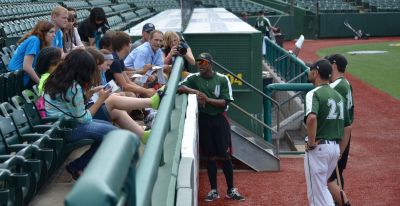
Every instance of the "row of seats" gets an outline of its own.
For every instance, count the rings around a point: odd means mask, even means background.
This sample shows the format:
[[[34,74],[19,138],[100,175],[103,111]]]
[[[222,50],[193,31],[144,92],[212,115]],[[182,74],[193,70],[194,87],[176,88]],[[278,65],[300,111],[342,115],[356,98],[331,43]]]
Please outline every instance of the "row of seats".
[[[109,0],[93,0],[89,1],[89,4],[93,6],[94,7],[100,7],[105,6],[112,5],[111,1]]]
[[[28,205],[30,201],[41,187],[46,183],[49,178],[63,162],[69,153],[76,148],[94,142],[91,140],[83,140],[73,143],[68,143],[64,140],[71,134],[72,123],[64,119],[52,118],[41,118],[34,104],[38,97],[35,93],[29,90],[22,91],[22,96],[14,96],[9,100],[0,104],[0,133],[1,137],[0,150],[0,205],[13,205],[17,206],[24,205]]]
[[[20,37],[24,34],[29,31],[35,26],[38,21],[43,20],[48,20],[50,19],[50,15],[44,15],[46,16],[42,16],[32,17],[27,19],[23,19],[6,22],[0,23],[0,32],[1,36],[10,37]]]
[[[7,68],[10,60],[14,53],[16,49],[16,46],[14,45],[12,45],[8,47],[3,47],[1,51],[0,52],[0,74],[5,73],[7,72]]]
[[[358,12],[358,9],[350,3],[341,1],[342,0],[321,0],[323,1],[319,1],[319,9],[321,13],[353,13]],[[297,6],[304,8],[313,12],[317,12],[317,6],[315,1],[311,0],[299,0],[295,2]]]
[[[31,0],[0,0],[0,5],[3,4],[11,4],[24,3],[31,2]]]
[[[362,0],[362,2],[357,2],[359,3],[366,8],[369,8],[371,12],[400,12],[400,0],[378,0],[380,1],[374,0]]]
[[[66,7],[69,7],[77,9],[87,9],[92,7],[88,2],[84,1],[63,1],[63,5]]]
[[[281,13],[276,10],[270,8],[260,4],[249,1],[239,0],[202,0],[198,2],[201,2],[200,6],[205,7],[222,7],[238,15],[242,12],[246,12],[251,15],[255,15],[261,10],[265,11],[268,15],[280,14]]]
[[[136,7],[141,8],[151,8],[158,12],[168,9],[173,9],[180,8],[178,1],[172,0],[164,0],[166,1],[158,0],[152,0],[146,1],[134,0],[136,1],[131,1]]]
[[[0,22],[12,20],[16,19],[27,18],[35,16],[45,15],[50,13],[55,6],[59,6],[59,4],[55,3],[39,3],[35,4],[30,4],[10,5],[6,5],[0,6]]]

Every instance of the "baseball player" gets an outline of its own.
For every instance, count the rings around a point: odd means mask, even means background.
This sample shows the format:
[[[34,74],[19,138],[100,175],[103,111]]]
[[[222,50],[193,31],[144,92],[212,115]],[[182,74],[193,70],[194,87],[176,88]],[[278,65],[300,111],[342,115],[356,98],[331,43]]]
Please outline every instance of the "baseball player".
[[[347,64],[347,59],[343,55],[339,54],[333,54],[327,58],[330,62],[332,66],[332,73],[331,82],[330,86],[338,92],[343,97],[344,101],[345,109],[348,109],[350,125],[344,128],[344,136],[340,144],[341,157],[338,162],[338,166],[341,184],[342,187],[344,187],[343,171],[346,167],[348,157],[349,153],[351,134],[352,124],[354,116],[354,104],[352,92],[352,87],[350,83],[344,78],[344,74]],[[341,189],[336,182],[338,177],[335,170],[330,177],[328,183],[328,187],[336,203],[340,205],[349,206],[351,205],[344,191],[342,191],[343,197],[342,201],[340,193]]]
[[[313,83],[315,88],[307,93],[305,103],[305,119],[307,127],[306,150],[304,162],[305,175],[307,184],[307,190],[309,205],[314,206],[334,206],[334,202],[327,185],[328,179],[335,167],[340,154],[339,143],[342,138],[344,132],[344,128],[348,123],[348,114],[344,107],[344,101],[341,95],[329,86],[329,81],[332,71],[331,65],[327,59],[320,59],[310,66],[309,81]]]
[[[199,126],[199,140],[202,150],[207,158],[207,168],[211,189],[204,201],[208,202],[216,200],[220,197],[217,188],[217,167],[216,160],[222,160],[222,165],[228,188],[226,197],[233,200],[244,201],[245,199],[233,185],[233,169],[230,151],[231,140],[230,131],[230,126],[224,114],[228,105],[233,99],[231,85],[227,76],[214,71],[212,67],[212,56],[208,53],[201,53],[196,60],[196,62],[199,73],[189,75],[180,85],[178,89],[178,93],[185,93],[196,94],[199,106],[198,124]]]

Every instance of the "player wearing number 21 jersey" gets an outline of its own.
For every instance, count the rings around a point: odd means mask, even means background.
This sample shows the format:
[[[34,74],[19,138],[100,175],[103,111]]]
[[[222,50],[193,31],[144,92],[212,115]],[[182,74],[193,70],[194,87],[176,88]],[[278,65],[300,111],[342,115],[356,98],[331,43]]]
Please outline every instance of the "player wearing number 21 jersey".
[[[348,123],[348,112],[344,108],[344,101],[341,95],[329,86],[329,81],[332,71],[332,67],[328,60],[322,59],[310,66],[309,80],[314,84],[315,88],[307,93],[305,103],[305,117],[307,128],[306,150],[304,162],[304,166],[307,185],[307,192],[309,205],[316,206],[333,206],[334,202],[327,185],[328,179],[335,167],[340,154],[339,147],[339,143],[342,138],[344,132],[344,128]]]

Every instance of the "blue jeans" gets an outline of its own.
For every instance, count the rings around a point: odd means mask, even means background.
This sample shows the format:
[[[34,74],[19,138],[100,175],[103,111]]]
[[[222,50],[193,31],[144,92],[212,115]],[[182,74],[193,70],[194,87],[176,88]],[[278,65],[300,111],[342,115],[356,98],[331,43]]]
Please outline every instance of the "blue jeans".
[[[72,143],[80,140],[87,139],[91,139],[95,141],[91,146],[89,150],[88,150],[78,158],[71,162],[69,165],[72,171],[79,171],[84,169],[87,165],[95,153],[101,142],[103,138],[103,136],[113,130],[118,129],[118,128],[114,126],[109,122],[101,120],[93,119],[92,118],[92,122],[84,124],[79,124],[72,130],[72,134],[69,139],[66,139],[67,143]]]

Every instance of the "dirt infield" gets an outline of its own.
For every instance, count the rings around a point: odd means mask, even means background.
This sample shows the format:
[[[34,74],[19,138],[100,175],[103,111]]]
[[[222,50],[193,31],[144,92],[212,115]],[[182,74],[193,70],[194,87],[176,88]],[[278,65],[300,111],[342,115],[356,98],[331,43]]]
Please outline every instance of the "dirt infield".
[[[400,205],[400,101],[352,76],[346,76],[353,85],[355,101],[355,122],[353,126],[352,141],[348,166],[345,172],[345,189],[353,205]],[[246,198],[245,202],[235,202],[222,198],[212,203],[205,203],[203,199],[209,190],[207,172],[200,172],[200,180],[199,205],[291,205],[307,205],[306,188],[303,167],[303,159],[281,158],[281,172],[266,173],[244,172],[235,172],[235,184]],[[347,39],[325,40],[305,41],[299,56],[306,62],[317,60],[316,51],[322,48],[344,45],[400,40],[400,36],[391,38],[372,38],[368,40],[355,40]],[[226,186],[222,171],[218,175],[219,191],[223,197],[226,191]],[[294,46],[292,42],[288,42],[284,47],[291,50]]]

